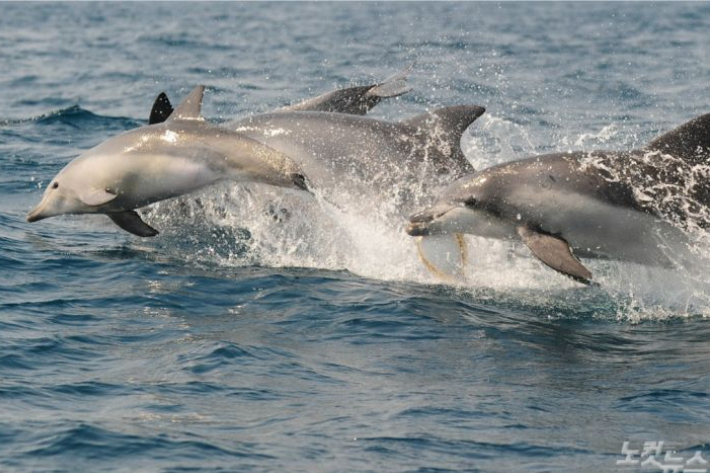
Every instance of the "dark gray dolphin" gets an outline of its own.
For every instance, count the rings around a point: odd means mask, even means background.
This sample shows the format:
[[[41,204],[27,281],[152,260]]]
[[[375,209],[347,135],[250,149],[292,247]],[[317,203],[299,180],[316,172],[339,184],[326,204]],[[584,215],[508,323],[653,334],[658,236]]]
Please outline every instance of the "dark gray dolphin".
[[[522,240],[544,264],[580,282],[589,283],[593,274],[575,257],[625,260],[650,265],[671,266],[678,251],[686,257],[687,235],[683,230],[694,228],[710,228],[710,167],[710,113],[699,117],[654,140],[643,148],[629,152],[599,151],[549,154],[494,166],[458,180],[445,190],[435,205],[412,216],[407,232],[414,236],[456,233],[466,233],[489,238]]]
[[[351,209],[366,203],[380,202],[384,199],[393,203],[392,212],[403,217],[419,204],[430,201],[443,185],[474,170],[461,151],[460,143],[462,135],[472,122],[484,113],[485,109],[478,106],[452,106],[434,110],[400,122],[393,123],[354,115],[320,112],[285,112],[257,115],[226,124],[229,129],[266,145],[286,155],[297,164],[306,177],[311,188],[322,193],[332,202],[345,204]]]

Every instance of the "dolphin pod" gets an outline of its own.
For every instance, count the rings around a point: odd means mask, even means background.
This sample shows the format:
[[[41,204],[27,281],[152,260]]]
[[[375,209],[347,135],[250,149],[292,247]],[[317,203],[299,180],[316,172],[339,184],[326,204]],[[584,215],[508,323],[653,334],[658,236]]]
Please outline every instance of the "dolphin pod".
[[[605,151],[562,153],[539,156],[494,166],[460,179],[443,192],[434,205],[411,216],[407,232],[413,236],[464,233],[487,238],[522,241],[539,260],[549,267],[582,283],[591,283],[593,273],[576,258],[604,258],[661,266],[674,266],[674,257],[685,258],[688,243],[686,230],[694,228],[710,229],[710,184],[707,179],[707,165],[710,160],[710,113],[699,117],[655,139],[643,148],[626,152]]]
[[[695,119],[659,137],[642,148],[626,152],[606,151],[557,153],[510,162],[475,172],[459,146],[462,134],[486,109],[472,105],[444,107],[398,122],[387,122],[363,116],[383,99],[407,93],[406,70],[376,84],[333,91],[269,113],[248,117],[218,126],[205,121],[200,112],[205,87],[197,86],[175,110],[163,92],[154,102],[148,125],[123,133],[78,156],[50,182],[40,203],[26,217],[31,222],[63,214],[103,213],[124,230],[144,238],[159,234],[135,210],[158,201],[186,194],[222,180],[259,183],[305,191],[316,191],[330,202],[366,217],[372,210],[370,206],[385,194],[393,204],[388,210],[396,220],[410,218],[406,232],[416,238],[421,259],[428,269],[442,277],[461,276],[468,254],[462,234],[523,242],[543,264],[581,283],[590,284],[594,275],[578,258],[603,258],[670,267],[677,262],[669,248],[686,248],[688,228],[710,229],[710,187],[706,170],[710,155],[710,113]]]

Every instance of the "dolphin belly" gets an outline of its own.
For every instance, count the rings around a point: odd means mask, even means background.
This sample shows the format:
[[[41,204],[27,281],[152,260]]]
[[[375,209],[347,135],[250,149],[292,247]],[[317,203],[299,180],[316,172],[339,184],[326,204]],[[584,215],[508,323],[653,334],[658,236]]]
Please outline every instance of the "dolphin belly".
[[[682,231],[650,214],[627,207],[613,205],[587,195],[566,193],[562,198],[552,200],[566,205],[546,205],[539,203],[541,211],[536,222],[542,230],[561,237],[567,241],[577,256],[589,258],[614,259],[633,262],[647,265],[670,266],[673,260],[671,255],[688,242],[687,238]]]

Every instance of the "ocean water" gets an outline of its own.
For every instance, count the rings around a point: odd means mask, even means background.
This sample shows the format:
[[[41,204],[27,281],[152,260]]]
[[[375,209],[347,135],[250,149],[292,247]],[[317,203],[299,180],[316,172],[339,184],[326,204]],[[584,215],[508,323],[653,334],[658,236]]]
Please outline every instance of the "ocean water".
[[[52,177],[74,156],[118,133],[145,124],[154,97],[163,90],[177,103],[195,84],[209,85],[203,114],[220,122],[266,111],[336,88],[383,79],[413,63],[410,94],[381,104],[370,114],[391,121],[443,105],[480,104],[488,110],[463,136],[462,149],[477,169],[550,150],[631,149],[710,109],[710,3],[196,3],[0,3],[0,333],[0,472],[343,472],[662,471],[665,451],[685,465],[696,454],[710,461],[710,283],[701,253],[697,267],[671,271],[615,262],[589,262],[599,287],[583,287],[545,268],[517,246],[470,238],[471,259],[464,282],[446,285],[423,269],[410,239],[396,222],[361,218],[322,201],[283,221],[266,210],[299,196],[261,186],[225,184],[148,210],[149,221],[162,231],[155,239],[140,239],[121,231],[102,216],[58,217],[29,225],[24,218]],[[662,442],[658,455],[651,457],[652,442]]]

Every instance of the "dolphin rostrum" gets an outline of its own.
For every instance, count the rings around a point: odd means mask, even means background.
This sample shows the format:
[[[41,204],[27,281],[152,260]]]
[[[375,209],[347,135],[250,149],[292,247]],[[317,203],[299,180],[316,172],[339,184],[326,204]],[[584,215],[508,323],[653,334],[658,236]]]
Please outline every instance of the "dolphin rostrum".
[[[224,179],[264,183],[289,188],[306,189],[305,180],[298,166],[285,155],[241,134],[207,123],[200,115],[205,86],[197,86],[169,116],[167,120],[123,133],[83,153],[71,162],[49,183],[41,201],[26,217],[29,222],[64,214],[102,213],[107,215],[121,228],[136,235],[145,237],[157,235],[157,231],[141,220],[135,209],[162,200],[185,194]],[[151,122],[160,121],[160,117],[152,117]]]
[[[549,267],[582,283],[590,283],[593,275],[577,258],[603,258],[635,262],[648,265],[673,266],[679,258],[687,258],[688,229],[710,229],[710,185],[708,179],[708,164],[710,160],[710,113],[699,117],[657,138],[643,148],[627,152],[593,151],[550,154],[494,166],[455,181],[432,207],[411,216],[407,232],[414,236],[462,233],[497,239],[522,240],[537,258]]]

